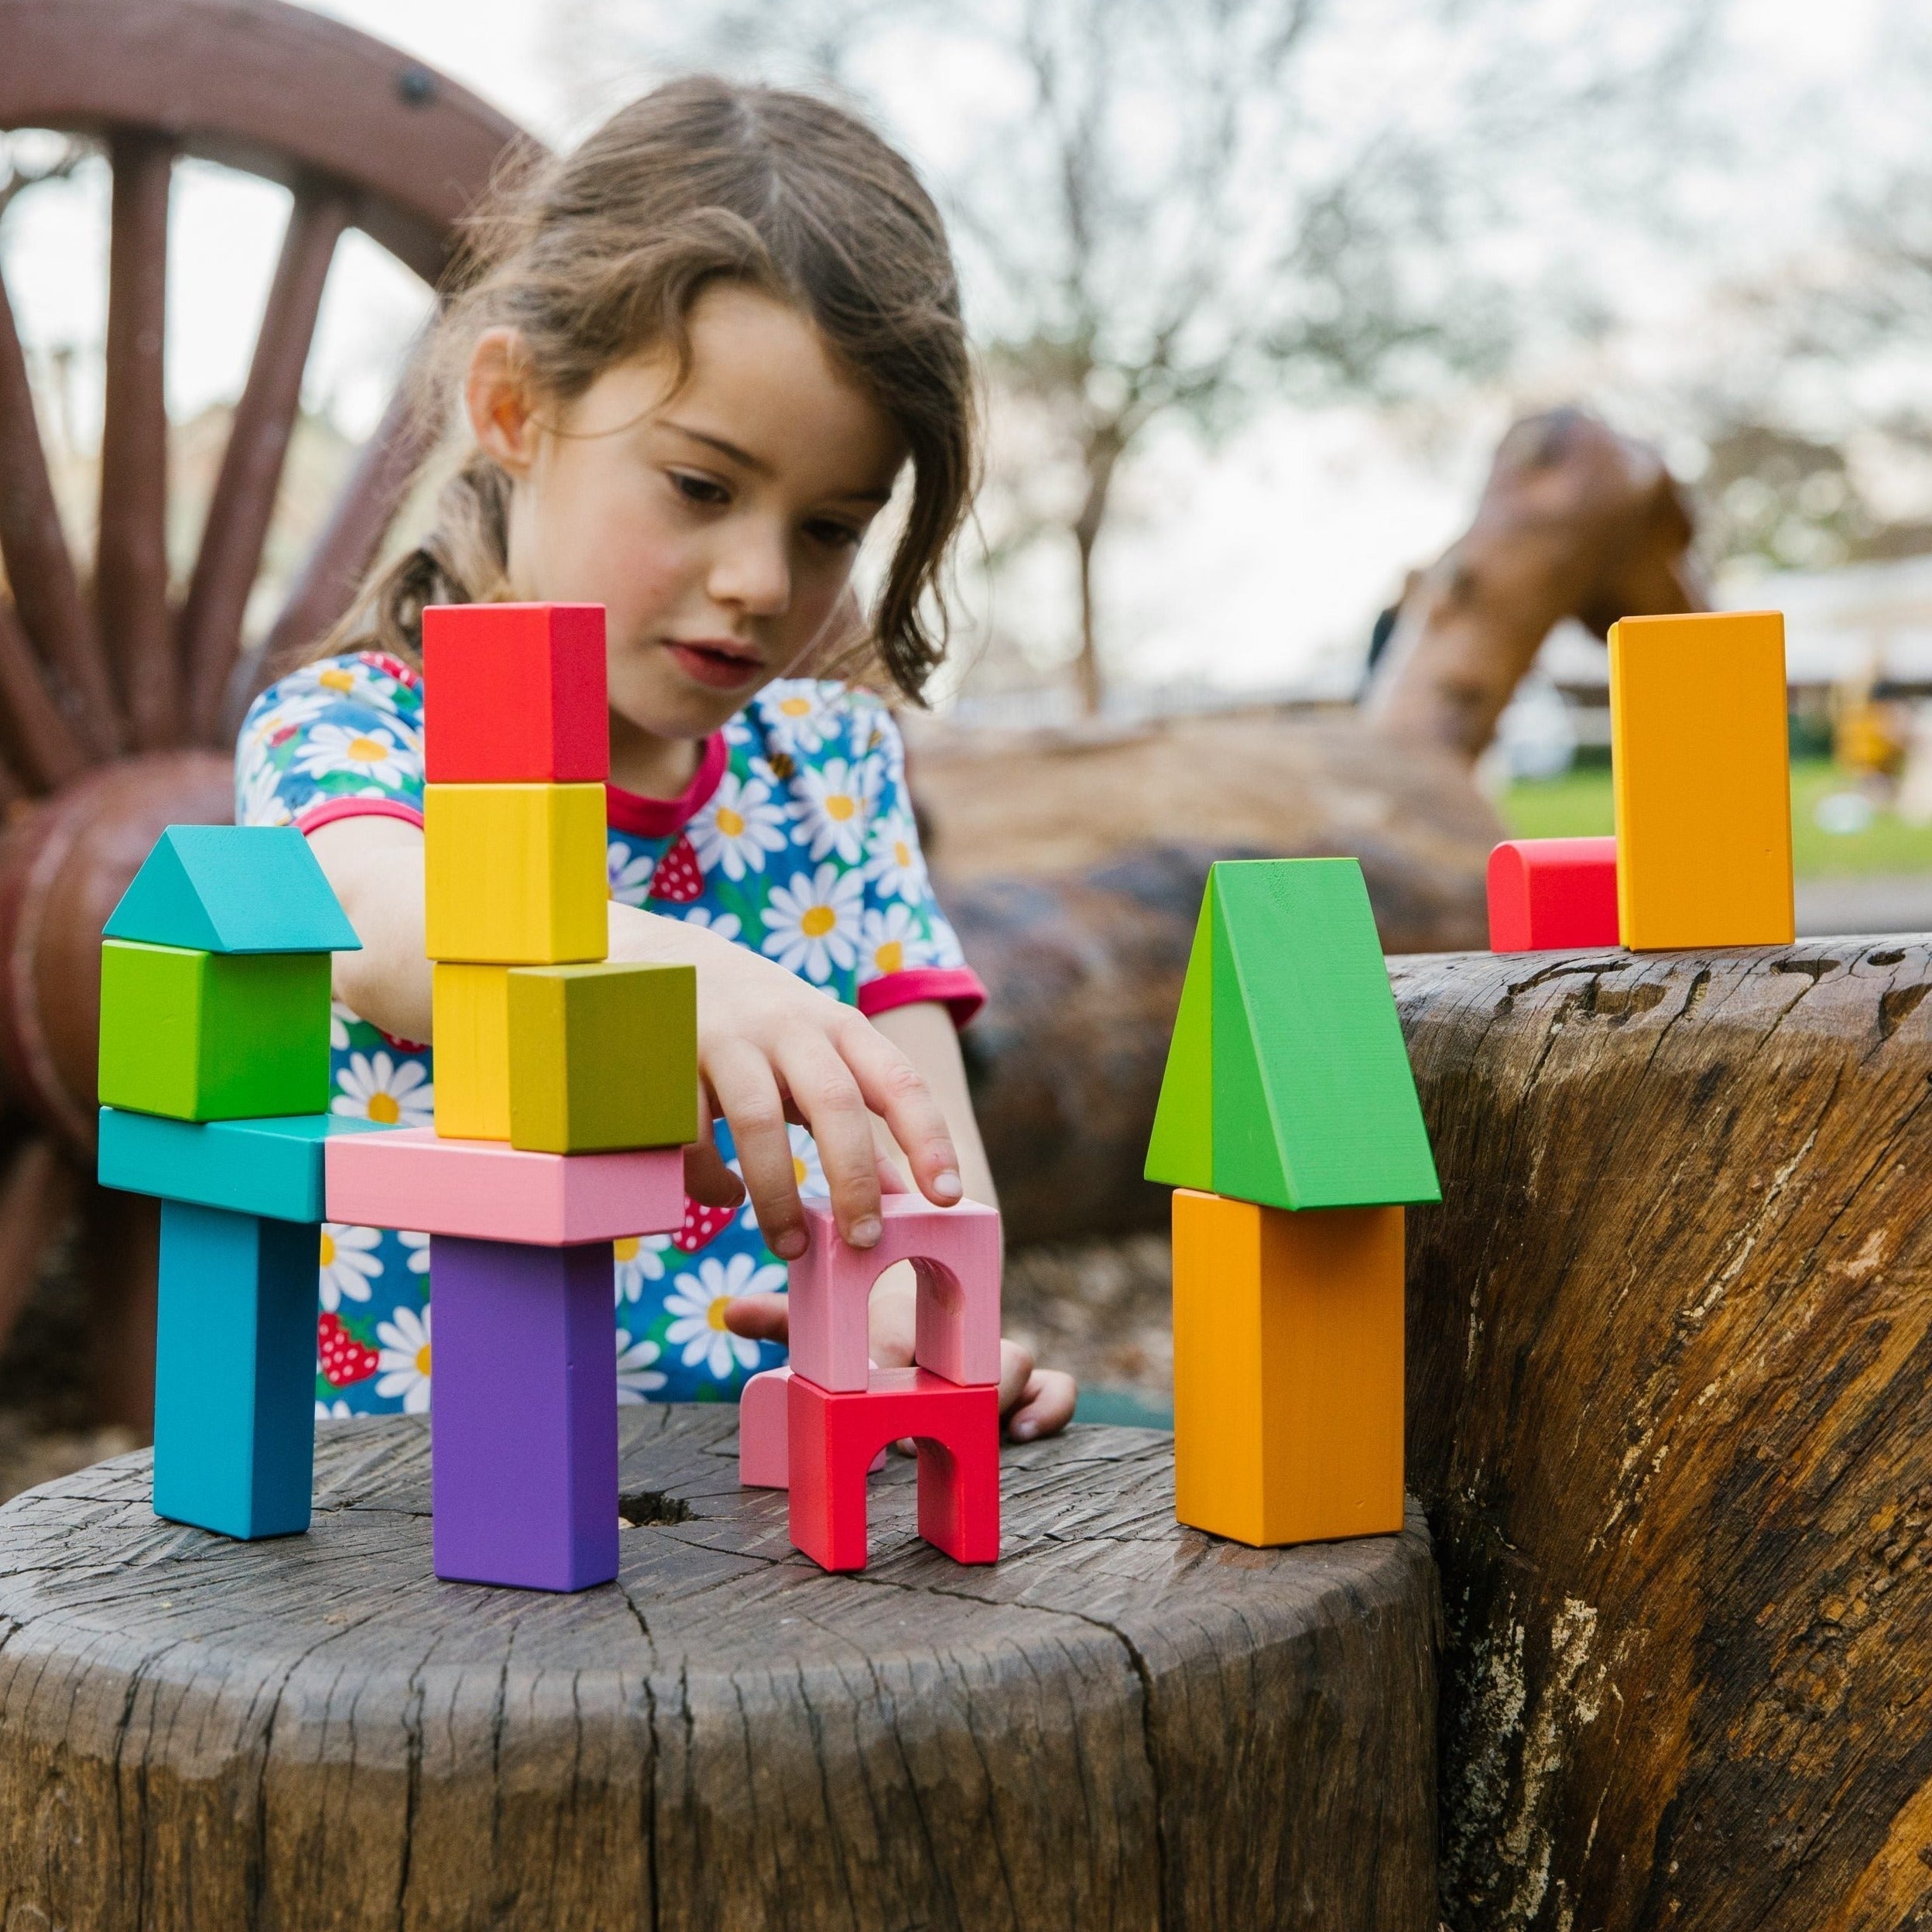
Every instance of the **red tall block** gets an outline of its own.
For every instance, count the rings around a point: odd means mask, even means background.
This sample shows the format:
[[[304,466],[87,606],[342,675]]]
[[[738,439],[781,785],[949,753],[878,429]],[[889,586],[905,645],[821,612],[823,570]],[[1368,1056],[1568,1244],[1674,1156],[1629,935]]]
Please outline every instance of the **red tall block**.
[[[827,1571],[862,1570],[868,1559],[867,1469],[880,1450],[899,1437],[913,1437],[918,1447],[918,1533],[960,1563],[995,1563],[999,1546],[999,1416],[997,1386],[957,1384],[916,1368],[873,1371],[865,1390],[827,1392],[795,1372],[789,1381],[790,1536],[795,1546]]]
[[[426,608],[423,614],[426,779],[432,784],[604,782],[608,775],[608,722],[603,606],[591,605],[488,604]]]
[[[1512,840],[1497,845],[1490,854],[1486,875],[1490,947],[1495,952],[1615,946],[1619,942],[1615,837]]]

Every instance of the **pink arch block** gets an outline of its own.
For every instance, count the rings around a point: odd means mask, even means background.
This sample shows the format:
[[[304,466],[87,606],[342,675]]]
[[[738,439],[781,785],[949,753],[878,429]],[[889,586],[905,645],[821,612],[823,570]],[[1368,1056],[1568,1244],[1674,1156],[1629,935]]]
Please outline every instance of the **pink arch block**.
[[[861,1391],[867,1387],[868,1302],[872,1286],[885,1269],[904,1260],[913,1263],[918,1279],[916,1358],[920,1365],[951,1382],[969,1385],[997,1383],[999,1368],[1000,1217],[995,1209],[971,1201],[939,1208],[914,1194],[888,1194],[882,1201],[883,1231],[879,1244],[869,1249],[853,1249],[838,1236],[829,1202],[809,1199],[803,1203],[810,1242],[807,1254],[789,1266],[790,1362],[797,1374],[832,1392]]]
[[[740,1396],[739,1478],[740,1485],[789,1488],[788,1385],[793,1372],[787,1365],[754,1375],[745,1385]],[[885,1466],[887,1451],[882,1447],[870,1464],[868,1473],[875,1473]]]
[[[827,1571],[864,1569],[868,1556],[867,1464],[878,1450],[903,1436],[916,1439],[918,1455],[918,1526],[920,1536],[961,1564],[991,1564],[998,1559],[1000,1530],[998,1389],[991,1385],[961,1386],[920,1368],[875,1371],[864,1389],[834,1393],[794,1373],[787,1386],[790,1487],[789,1529],[793,1546]]]

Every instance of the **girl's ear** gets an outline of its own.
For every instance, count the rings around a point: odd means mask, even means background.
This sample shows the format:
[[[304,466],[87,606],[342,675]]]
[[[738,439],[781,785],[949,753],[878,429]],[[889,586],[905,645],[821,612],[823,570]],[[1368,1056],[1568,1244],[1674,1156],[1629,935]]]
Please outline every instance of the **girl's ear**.
[[[540,431],[534,391],[529,379],[522,340],[515,328],[496,326],[481,333],[473,347],[464,381],[464,400],[473,433],[481,450],[514,478],[522,479],[535,461]]]

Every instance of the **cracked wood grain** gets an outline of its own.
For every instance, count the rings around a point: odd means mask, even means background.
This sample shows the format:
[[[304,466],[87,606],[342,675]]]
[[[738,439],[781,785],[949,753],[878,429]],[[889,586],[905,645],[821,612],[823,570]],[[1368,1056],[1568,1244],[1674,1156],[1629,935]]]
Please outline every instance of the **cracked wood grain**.
[[[1413,1214],[1410,1259],[1410,1479],[1428,1509],[1445,1596],[1442,1857],[1444,1918],[1457,1930],[1881,1931],[1932,1923],[1932,1743],[1924,1684],[1932,1643],[1932,944],[1886,938],[1701,954],[1436,957],[1396,964],[1396,987],[1443,1182],[1444,1205]]]
[[[826,1577],[789,1548],[783,1497],[737,1487],[735,1411],[663,1407],[623,1411],[624,1567],[616,1584],[567,1598],[441,1584],[430,1573],[428,1431],[417,1421],[322,1427],[311,1534],[245,1547],[156,1521],[144,1453],[46,1485],[0,1510],[0,1925],[330,1927],[1293,1927],[1422,1932],[1434,1926],[1436,1585],[1419,1512],[1401,1536],[1297,1551],[1249,1551],[1174,1524],[1170,1440],[1142,1430],[1087,1428],[1005,1455],[1004,1558],[993,1570],[957,1567],[913,1538],[913,1468],[896,1461],[874,1485],[872,1567],[857,1577]]]

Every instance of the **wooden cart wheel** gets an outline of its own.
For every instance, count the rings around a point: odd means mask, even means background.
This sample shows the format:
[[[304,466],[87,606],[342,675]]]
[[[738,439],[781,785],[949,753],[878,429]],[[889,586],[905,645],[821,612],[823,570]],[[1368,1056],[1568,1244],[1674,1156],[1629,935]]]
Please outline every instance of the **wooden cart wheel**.
[[[0,1342],[32,1289],[43,1249],[70,1214],[77,1187],[91,1187],[99,935],[104,919],[162,825],[231,816],[231,735],[254,670],[320,635],[347,606],[433,432],[399,389],[264,639],[245,639],[243,617],[258,574],[326,279],[343,230],[357,226],[433,285],[450,267],[456,224],[523,135],[509,121],[421,63],[311,12],[259,0],[0,0],[0,128],[69,130],[99,143],[113,170],[101,485],[95,570],[87,584],[63,542],[12,310],[0,283],[0,1053],[5,1125],[0,1128]],[[168,582],[163,344],[170,175],[178,155],[205,157],[283,183],[295,199],[193,572],[178,596]],[[148,1394],[139,1346],[152,1266],[144,1215],[83,1197],[99,1310],[111,1334],[103,1395],[113,1420],[141,1420]]]

